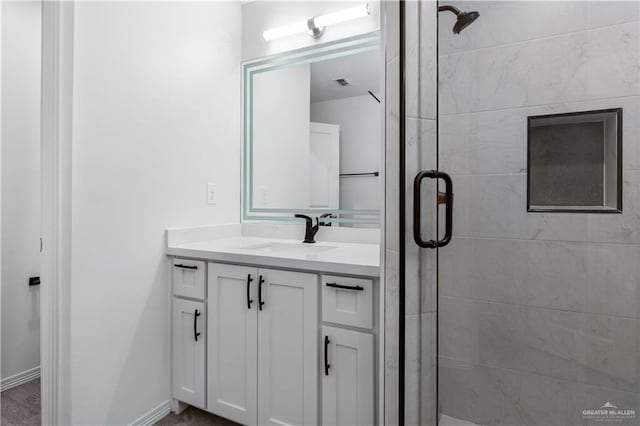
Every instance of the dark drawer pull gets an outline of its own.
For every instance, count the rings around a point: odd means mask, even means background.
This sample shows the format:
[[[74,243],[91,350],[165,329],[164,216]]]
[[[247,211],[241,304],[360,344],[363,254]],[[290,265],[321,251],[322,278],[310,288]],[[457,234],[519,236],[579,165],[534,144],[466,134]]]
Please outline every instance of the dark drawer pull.
[[[328,376],[329,374],[330,365],[328,362],[328,348],[330,341],[329,337],[328,336],[324,336],[324,365],[325,375]]]
[[[250,284],[253,280],[253,279],[249,273],[247,276],[246,290],[247,306],[248,309],[251,309],[251,305],[253,302],[253,301],[250,297]]]
[[[195,308],[194,316],[193,327],[194,334],[194,338],[197,343],[198,339],[198,338],[201,334],[201,333],[197,331],[197,317],[201,315],[197,308],[196,310]]]
[[[174,266],[179,268],[188,269],[197,270],[198,268],[197,266],[193,266],[180,264],[175,264]]]
[[[265,281],[262,275],[259,276],[258,291],[258,296],[259,310],[261,311],[264,309],[262,308],[265,303],[262,298],[262,285]]]
[[[340,285],[342,284],[332,283],[326,283],[326,286],[336,288],[342,289],[359,291],[363,291],[364,289],[363,287],[358,285],[354,286]]]

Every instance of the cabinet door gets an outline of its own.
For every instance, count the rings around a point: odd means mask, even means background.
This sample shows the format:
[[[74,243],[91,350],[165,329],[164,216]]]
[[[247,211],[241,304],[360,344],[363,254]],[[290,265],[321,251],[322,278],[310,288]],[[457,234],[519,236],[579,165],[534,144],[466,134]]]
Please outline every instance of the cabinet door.
[[[208,398],[207,407],[209,411],[237,422],[248,425],[257,424],[257,331],[258,307],[256,290],[257,284],[257,268],[208,263],[208,324],[209,334],[208,357]]]
[[[203,302],[192,301],[177,298],[173,298],[173,394],[176,399],[201,408],[205,408],[205,379],[206,375],[205,364],[205,347],[206,343],[205,316],[205,306]]]
[[[314,425],[318,423],[318,402],[317,397],[318,377],[318,279],[316,275],[291,272],[260,269],[258,282],[259,302],[263,303],[258,322],[258,361],[259,383],[258,425]]]
[[[373,335],[366,333],[345,330],[333,327],[322,326],[323,335],[322,340],[324,357],[322,372],[322,419],[324,425],[374,425],[374,344]]]

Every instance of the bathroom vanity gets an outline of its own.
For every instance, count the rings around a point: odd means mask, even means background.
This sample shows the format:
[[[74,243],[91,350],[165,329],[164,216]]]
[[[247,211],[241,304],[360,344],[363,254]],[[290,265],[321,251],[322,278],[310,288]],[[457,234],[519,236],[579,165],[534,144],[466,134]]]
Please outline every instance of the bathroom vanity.
[[[247,60],[243,64],[243,127],[241,205],[240,224],[167,231],[167,254],[171,256],[172,282],[172,356],[174,412],[189,404],[244,425],[371,425],[381,423],[381,329],[382,319],[380,275],[380,197],[383,187],[380,177],[381,53],[379,32],[375,31],[300,49]]]
[[[211,228],[201,234],[195,230],[168,231],[167,254],[171,256],[172,286],[173,397],[178,402],[189,404],[242,424],[312,425],[316,424],[371,425],[376,423],[380,336],[379,246],[376,242],[377,230],[364,230],[365,239],[360,242],[321,241],[315,244],[303,244],[301,239],[287,238],[304,235],[300,226],[277,226],[280,239],[257,235],[253,226],[231,225]],[[341,235],[335,230],[326,232],[326,236]]]

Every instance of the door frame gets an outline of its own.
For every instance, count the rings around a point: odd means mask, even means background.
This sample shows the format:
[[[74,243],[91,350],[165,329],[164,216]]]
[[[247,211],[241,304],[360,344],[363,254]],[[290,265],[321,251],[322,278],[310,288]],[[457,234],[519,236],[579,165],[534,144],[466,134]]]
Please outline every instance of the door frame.
[[[71,424],[71,362],[70,357],[71,245],[72,97],[73,32],[74,2],[70,1],[42,1],[42,27],[41,122],[42,242],[41,273],[42,278],[41,297],[41,424]]]
[[[406,272],[405,268],[406,258],[406,243],[405,239],[406,229],[406,114],[406,47],[405,0],[399,0],[399,33],[398,37],[399,53],[399,151],[399,201],[399,224],[398,231],[399,243],[398,297],[399,301],[398,310],[398,348],[399,352],[398,357],[398,424],[404,426],[405,422],[405,382],[406,310],[405,306],[406,292]]]

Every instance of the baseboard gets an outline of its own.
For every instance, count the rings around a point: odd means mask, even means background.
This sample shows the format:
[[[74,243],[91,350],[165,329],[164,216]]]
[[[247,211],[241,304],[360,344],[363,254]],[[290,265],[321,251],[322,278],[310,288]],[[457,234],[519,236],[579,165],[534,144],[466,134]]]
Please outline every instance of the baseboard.
[[[10,389],[40,377],[40,366],[38,366],[33,368],[14,375],[0,380],[0,393]]]
[[[171,412],[171,404],[170,400],[167,400],[162,403],[156,407],[144,414],[132,423],[131,426],[151,426]]]

